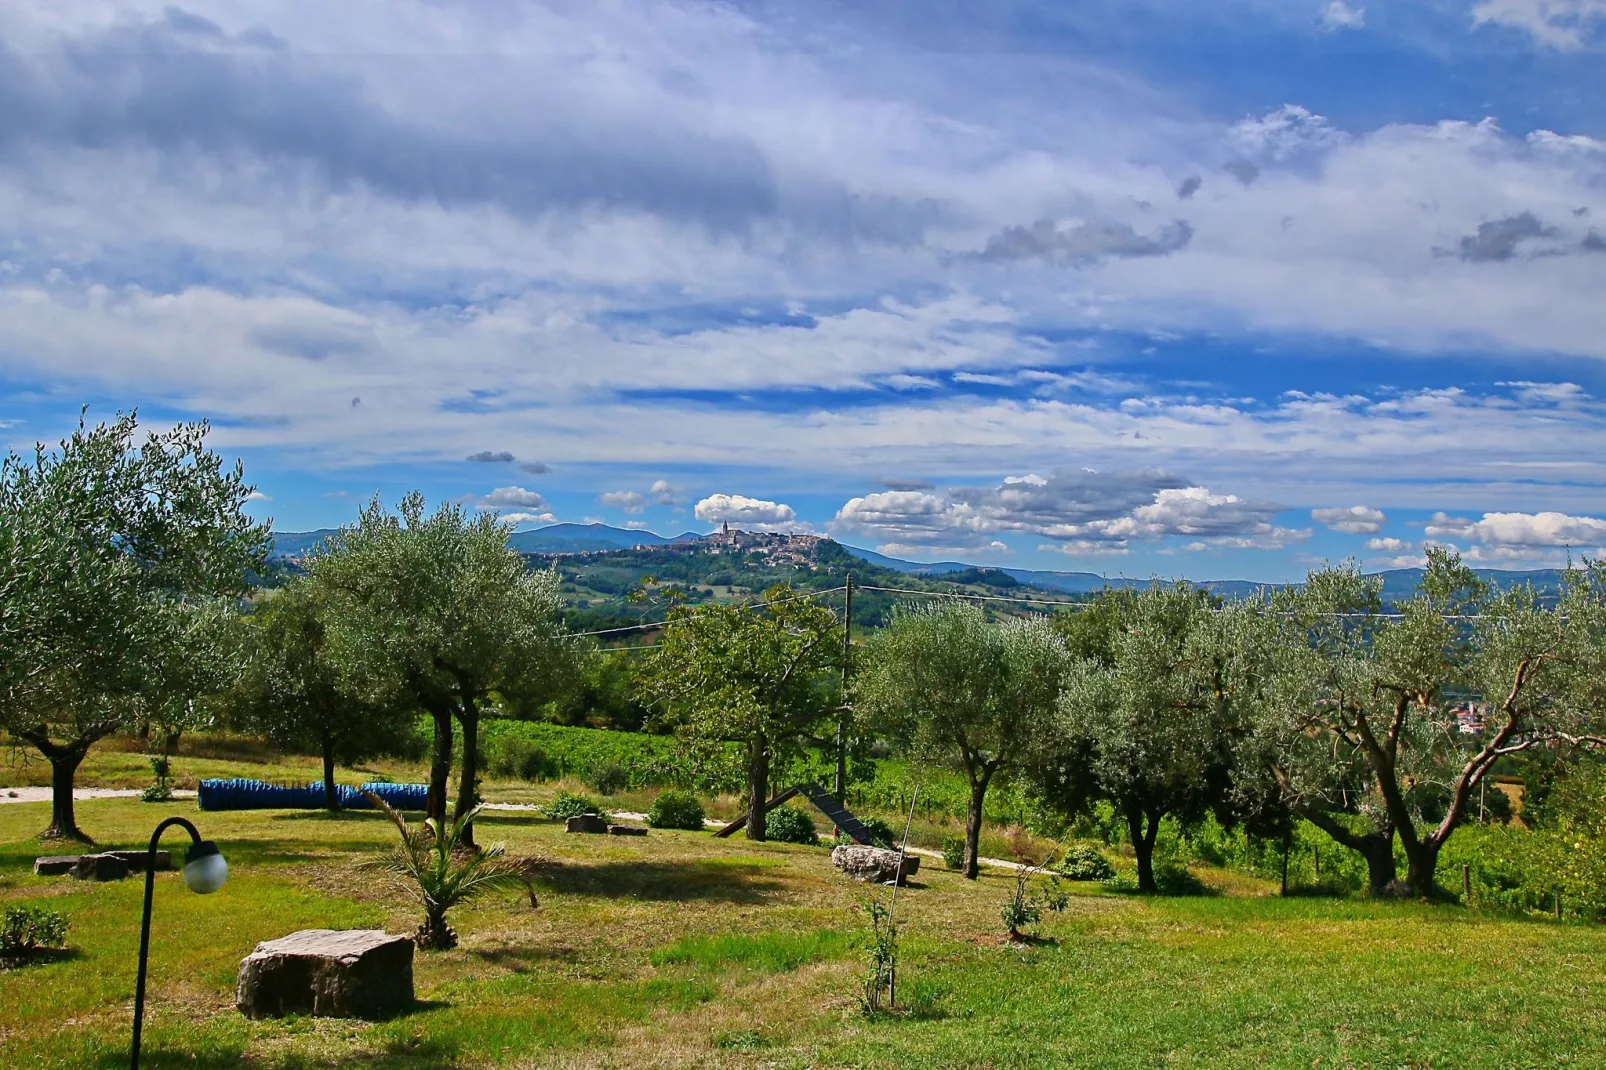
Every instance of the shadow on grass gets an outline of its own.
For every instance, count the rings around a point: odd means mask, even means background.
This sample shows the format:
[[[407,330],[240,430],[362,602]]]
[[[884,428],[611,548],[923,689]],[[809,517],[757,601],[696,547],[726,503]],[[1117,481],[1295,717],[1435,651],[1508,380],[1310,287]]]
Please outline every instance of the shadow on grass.
[[[34,950],[24,955],[8,956],[0,956],[0,977],[14,970],[22,970],[51,963],[74,961],[83,957],[80,948],[43,948]]]
[[[369,1052],[343,1053],[337,1065],[326,1055],[306,1055],[294,1053],[275,1053],[270,1063],[277,1070],[324,1070],[333,1065],[344,1067],[384,1067],[388,1070],[448,1070],[462,1065],[459,1047],[434,1040],[411,1039],[390,1041],[377,1050]],[[187,1070],[235,1070],[239,1068],[270,1065],[239,1050],[204,1052],[146,1045],[142,1048],[140,1066],[149,1070],[180,1068]],[[101,1070],[118,1070],[129,1065],[129,1054],[114,1051],[102,1054],[94,1065]]]
[[[482,962],[507,969],[515,973],[527,972],[540,966],[555,963],[572,964],[580,960],[577,949],[563,946],[542,946],[538,947],[509,947],[485,949],[471,949],[469,953]]]
[[[542,869],[536,882],[556,893],[611,898],[630,898],[654,901],[710,900],[738,903],[759,903],[782,888],[781,882],[767,875],[765,866],[701,862],[675,863],[641,861],[592,864],[552,863]]]

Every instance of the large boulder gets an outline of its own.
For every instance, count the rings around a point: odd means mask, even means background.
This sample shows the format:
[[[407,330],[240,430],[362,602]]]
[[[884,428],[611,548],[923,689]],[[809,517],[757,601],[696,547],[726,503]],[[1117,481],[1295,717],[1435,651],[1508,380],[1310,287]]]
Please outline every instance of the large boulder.
[[[237,986],[237,1009],[249,1018],[280,1017],[295,1013],[324,1017],[375,1017],[406,1008],[413,1003],[413,940],[407,936],[389,934],[381,930],[313,930],[299,931],[275,940],[262,942],[240,964]]]
[[[906,881],[918,871],[921,860],[916,856],[904,856],[900,869],[899,852],[875,847],[855,845],[840,845],[832,850],[831,857],[833,864],[853,879],[864,882],[885,883],[897,880]]]
[[[647,827],[613,824],[607,826],[607,831],[609,835],[618,836],[643,836],[647,835],[648,831]]]
[[[582,833],[607,834],[609,830],[608,823],[596,814],[584,814],[568,818],[566,822],[566,833]]]
[[[114,854],[103,853],[80,855],[69,873],[74,879],[99,881],[103,882],[123,879],[130,873],[130,867],[126,861]]]

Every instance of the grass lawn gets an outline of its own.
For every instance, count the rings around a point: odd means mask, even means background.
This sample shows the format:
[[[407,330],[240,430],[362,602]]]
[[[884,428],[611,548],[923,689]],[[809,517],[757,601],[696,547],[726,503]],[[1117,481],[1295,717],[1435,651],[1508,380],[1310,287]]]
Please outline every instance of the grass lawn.
[[[301,928],[372,926],[410,932],[418,920],[403,898],[351,868],[353,858],[388,843],[391,831],[377,815],[292,812],[195,813],[193,806],[105,800],[80,802],[80,823],[105,846],[138,846],[162,814],[184,811],[224,848],[232,867],[228,886],[209,898],[191,896],[173,873],[158,877],[145,1062],[152,1067],[764,1066],[769,1067],[1535,1067],[1606,1066],[1606,931],[1582,925],[1490,918],[1449,907],[1274,896],[1248,878],[1206,874],[1230,894],[1146,901],[1080,885],[1065,913],[1048,916],[1038,946],[1003,945],[998,913],[1014,882],[1000,873],[972,885],[934,864],[898,901],[906,933],[899,991],[906,1013],[867,1020],[856,1009],[862,957],[856,886],[833,873],[823,849],[715,840],[703,833],[655,832],[643,839],[570,836],[535,815],[503,814],[485,819],[480,837],[554,860],[535,911],[520,894],[502,893],[452,915],[463,946],[417,957],[418,1009],[388,1021],[246,1021],[232,1009],[236,964],[257,942]],[[0,901],[51,903],[71,916],[70,958],[0,973],[0,1067],[111,1067],[126,1066],[141,882],[94,885],[31,876],[45,804],[0,805]]]

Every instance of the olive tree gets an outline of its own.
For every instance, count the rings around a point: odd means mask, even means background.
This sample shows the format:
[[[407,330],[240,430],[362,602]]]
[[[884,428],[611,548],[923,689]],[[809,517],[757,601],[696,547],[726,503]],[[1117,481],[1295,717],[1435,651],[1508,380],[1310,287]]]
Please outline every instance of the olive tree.
[[[1093,628],[1071,629],[1083,656],[1068,673],[1052,735],[1062,766],[1080,764],[1089,780],[1086,785],[1064,784],[1058,790],[1108,800],[1125,821],[1135,856],[1140,891],[1157,891],[1152,858],[1161,823],[1168,815],[1193,822],[1214,808],[1228,819],[1234,744],[1241,731],[1239,695],[1254,682],[1246,662],[1256,648],[1247,640],[1256,618],[1253,602],[1217,609],[1207,592],[1180,585],[1102,594],[1087,621]]]
[[[572,645],[560,627],[557,575],[552,570],[532,571],[506,541],[511,528],[489,513],[471,517],[460,506],[447,504],[427,516],[421,492],[406,494],[393,515],[376,498],[363,508],[356,523],[343,528],[304,563],[310,575],[327,591],[326,630],[331,656],[350,685],[375,705],[422,708],[433,721],[427,812],[444,828],[455,722],[462,728],[462,757],[456,812],[464,815],[476,806],[479,767],[478,727],[496,689],[516,689],[555,672],[572,656]],[[473,846],[472,824],[464,830],[463,845]]]
[[[151,434],[136,444],[136,415],[126,414],[92,428],[84,422],[54,450],[38,444],[31,457],[11,453],[0,464],[0,720],[13,738],[39,751],[52,765],[52,819],[45,835],[86,839],[75,823],[72,790],[76,770],[95,741],[192,699],[210,670],[190,656],[186,643],[194,628],[213,620],[204,605],[244,595],[251,574],[265,566],[269,533],[242,511],[253,490],[238,463],[230,469],[205,445],[209,429],[203,421]]]
[[[308,748],[321,755],[325,805],[330,811],[340,808],[335,772],[336,764],[349,764],[379,753],[399,739],[417,708],[407,703],[373,701],[342,674],[329,643],[329,591],[315,578],[300,578],[268,594],[248,618],[247,656],[239,681],[229,696],[229,712],[236,723],[286,748]]]
[[[900,737],[916,757],[934,758],[961,768],[969,785],[963,875],[974,880],[978,874],[979,842],[985,794],[1000,772],[1017,769],[1051,721],[1070,660],[1063,640],[1044,619],[990,623],[982,609],[960,602],[895,610],[886,628],[869,641],[855,691],[855,702],[862,716],[878,719]]]
[[[1384,613],[1376,583],[1350,565],[1314,571],[1303,588],[1282,596],[1278,684],[1270,693],[1254,742],[1293,809],[1367,858],[1372,891],[1431,895],[1439,853],[1467,811],[1468,801],[1500,757],[1577,739],[1589,728],[1590,706],[1576,700],[1590,664],[1590,637],[1599,626],[1599,592],[1581,572],[1566,575],[1559,607],[1547,607],[1529,587],[1491,593],[1452,551],[1432,549],[1417,595]],[[1483,712],[1480,731],[1464,731],[1453,707],[1469,700]],[[1392,843],[1396,837],[1406,860],[1406,876],[1398,881]]]
[[[759,842],[765,839],[764,804],[769,800],[771,768],[842,708],[838,674],[841,646],[838,621],[829,609],[815,605],[783,584],[765,591],[761,605],[721,604],[673,607],[668,616],[662,640],[639,669],[638,692],[653,710],[658,724],[674,728],[691,747],[702,749],[735,741],[745,748],[748,815],[746,837]]]

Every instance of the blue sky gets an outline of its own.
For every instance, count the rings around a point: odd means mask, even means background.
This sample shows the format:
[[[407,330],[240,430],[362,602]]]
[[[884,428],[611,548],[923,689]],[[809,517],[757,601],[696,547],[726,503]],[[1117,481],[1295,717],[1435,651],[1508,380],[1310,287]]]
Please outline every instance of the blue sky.
[[[86,404],[94,418],[136,406],[147,423],[210,417],[218,449],[244,460],[263,497],[252,507],[287,531],[347,522],[365,497],[419,488],[529,525],[596,519],[672,533],[732,524],[820,532],[896,555],[1126,574],[1290,579],[1316,561],[1353,556],[1375,568],[1418,562],[1427,543],[1451,544],[1479,564],[1528,569],[1606,546],[1606,0],[1225,0],[1219,3],[555,3],[449,0],[342,6],[293,0],[140,4],[68,2],[0,7],[0,440],[17,449],[60,437]]]

